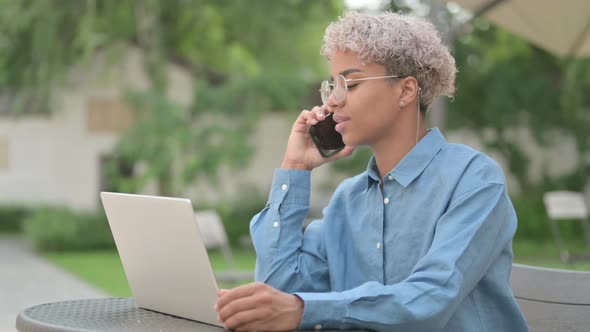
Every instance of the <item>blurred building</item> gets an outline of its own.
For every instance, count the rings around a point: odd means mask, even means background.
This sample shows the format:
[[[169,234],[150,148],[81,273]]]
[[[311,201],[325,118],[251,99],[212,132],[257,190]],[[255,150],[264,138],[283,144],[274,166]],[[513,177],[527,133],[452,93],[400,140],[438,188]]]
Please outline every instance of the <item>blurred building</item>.
[[[77,209],[100,209],[99,192],[106,189],[104,170],[120,133],[133,124],[133,118],[123,98],[124,91],[147,89],[148,80],[144,72],[142,51],[132,48],[121,52],[121,56],[115,59],[100,53],[88,63],[73,68],[65,84],[56,90],[54,112],[48,115],[21,114],[16,116],[7,114],[7,110],[0,105],[0,204],[30,205],[34,206],[42,204],[62,205]],[[196,203],[230,201],[243,196],[245,188],[258,190],[265,196],[271,184],[273,170],[280,165],[291,124],[298,112],[293,114],[269,113],[264,116],[257,130],[252,138],[258,147],[254,158],[244,170],[222,170],[221,183],[214,187],[205,183],[197,183],[184,194]],[[570,172],[576,165],[577,156],[573,140],[558,135],[556,144],[549,148],[537,146],[528,129],[513,132],[522,143],[531,158],[530,176],[534,180],[541,180],[544,173],[554,176]],[[180,105],[188,105],[192,97],[192,80],[189,74],[180,67],[170,63],[167,69],[169,80],[169,96]],[[331,176],[329,166],[323,166],[313,172],[312,207],[317,211],[327,203],[334,183],[340,179]],[[466,143],[483,151],[479,138],[490,133],[474,133],[462,131],[445,133],[449,141]],[[509,174],[507,174],[510,191],[518,192]],[[148,186],[144,193],[157,194],[154,186]],[[491,153],[493,157],[505,166],[501,158]],[[121,170],[131,173],[137,170]]]
[[[33,206],[42,204],[67,206],[76,209],[100,209],[99,192],[105,189],[104,167],[111,156],[117,139],[121,132],[133,124],[133,118],[123,95],[125,91],[147,89],[149,81],[144,72],[143,53],[136,48],[130,48],[114,59],[111,55],[99,54],[89,62],[72,69],[64,85],[55,90],[53,112],[47,115],[29,114],[10,115],[0,102],[0,204],[28,205]],[[272,113],[265,116],[253,139],[259,147],[248,168],[235,174],[229,170],[222,170],[227,175],[220,178],[233,180],[224,182],[214,188],[207,184],[197,184],[185,194],[198,202],[213,202],[232,199],[237,196],[242,185],[255,186],[265,193],[271,184],[273,170],[280,165],[281,160],[293,117]],[[178,65],[170,64],[167,68],[169,83],[169,97],[180,105],[188,105],[192,98],[192,80],[190,75]],[[156,194],[154,186],[148,186],[143,193]],[[321,187],[319,183],[313,188],[320,193]],[[321,168],[318,173],[327,171]]]

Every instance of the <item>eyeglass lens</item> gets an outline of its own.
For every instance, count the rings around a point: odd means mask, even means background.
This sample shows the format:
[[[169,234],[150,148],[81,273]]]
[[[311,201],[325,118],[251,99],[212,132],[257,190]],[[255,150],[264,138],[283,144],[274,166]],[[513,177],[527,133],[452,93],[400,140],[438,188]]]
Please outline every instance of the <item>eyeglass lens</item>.
[[[347,86],[345,77],[341,75],[338,75],[333,83],[331,83],[328,81],[324,81],[321,83],[320,92],[322,101],[325,105],[330,97],[334,92],[334,96],[337,102],[341,102],[345,99],[347,90]]]

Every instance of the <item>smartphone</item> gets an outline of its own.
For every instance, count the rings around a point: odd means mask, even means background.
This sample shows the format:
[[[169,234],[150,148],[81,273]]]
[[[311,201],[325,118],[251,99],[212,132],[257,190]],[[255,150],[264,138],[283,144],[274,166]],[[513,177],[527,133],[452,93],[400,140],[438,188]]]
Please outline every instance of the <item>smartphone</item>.
[[[333,120],[332,113],[328,113],[323,121],[320,121],[316,124],[309,127],[309,133],[319,152],[324,157],[329,157],[337,153],[345,147],[341,134],[335,130],[336,122]]]

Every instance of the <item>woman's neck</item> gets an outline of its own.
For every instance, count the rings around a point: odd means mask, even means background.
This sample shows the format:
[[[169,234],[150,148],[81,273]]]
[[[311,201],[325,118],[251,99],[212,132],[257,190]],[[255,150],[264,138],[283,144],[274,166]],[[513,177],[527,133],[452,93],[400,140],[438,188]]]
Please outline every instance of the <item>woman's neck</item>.
[[[371,149],[374,154],[380,177],[382,179],[392,170],[396,167],[399,163],[414,147],[427,133],[424,121],[420,120],[420,127],[417,134],[415,126],[405,126],[405,130],[394,129],[389,137],[386,137],[375,144],[371,145]]]

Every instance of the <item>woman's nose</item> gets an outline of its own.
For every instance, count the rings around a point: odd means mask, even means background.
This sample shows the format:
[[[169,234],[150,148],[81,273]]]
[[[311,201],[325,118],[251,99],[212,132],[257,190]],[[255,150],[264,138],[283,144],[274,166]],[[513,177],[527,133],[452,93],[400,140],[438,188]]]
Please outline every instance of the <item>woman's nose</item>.
[[[335,96],[335,93],[332,93],[329,97],[326,103],[329,112],[333,112],[334,111],[329,109],[334,108],[341,106],[343,102],[339,102]]]

